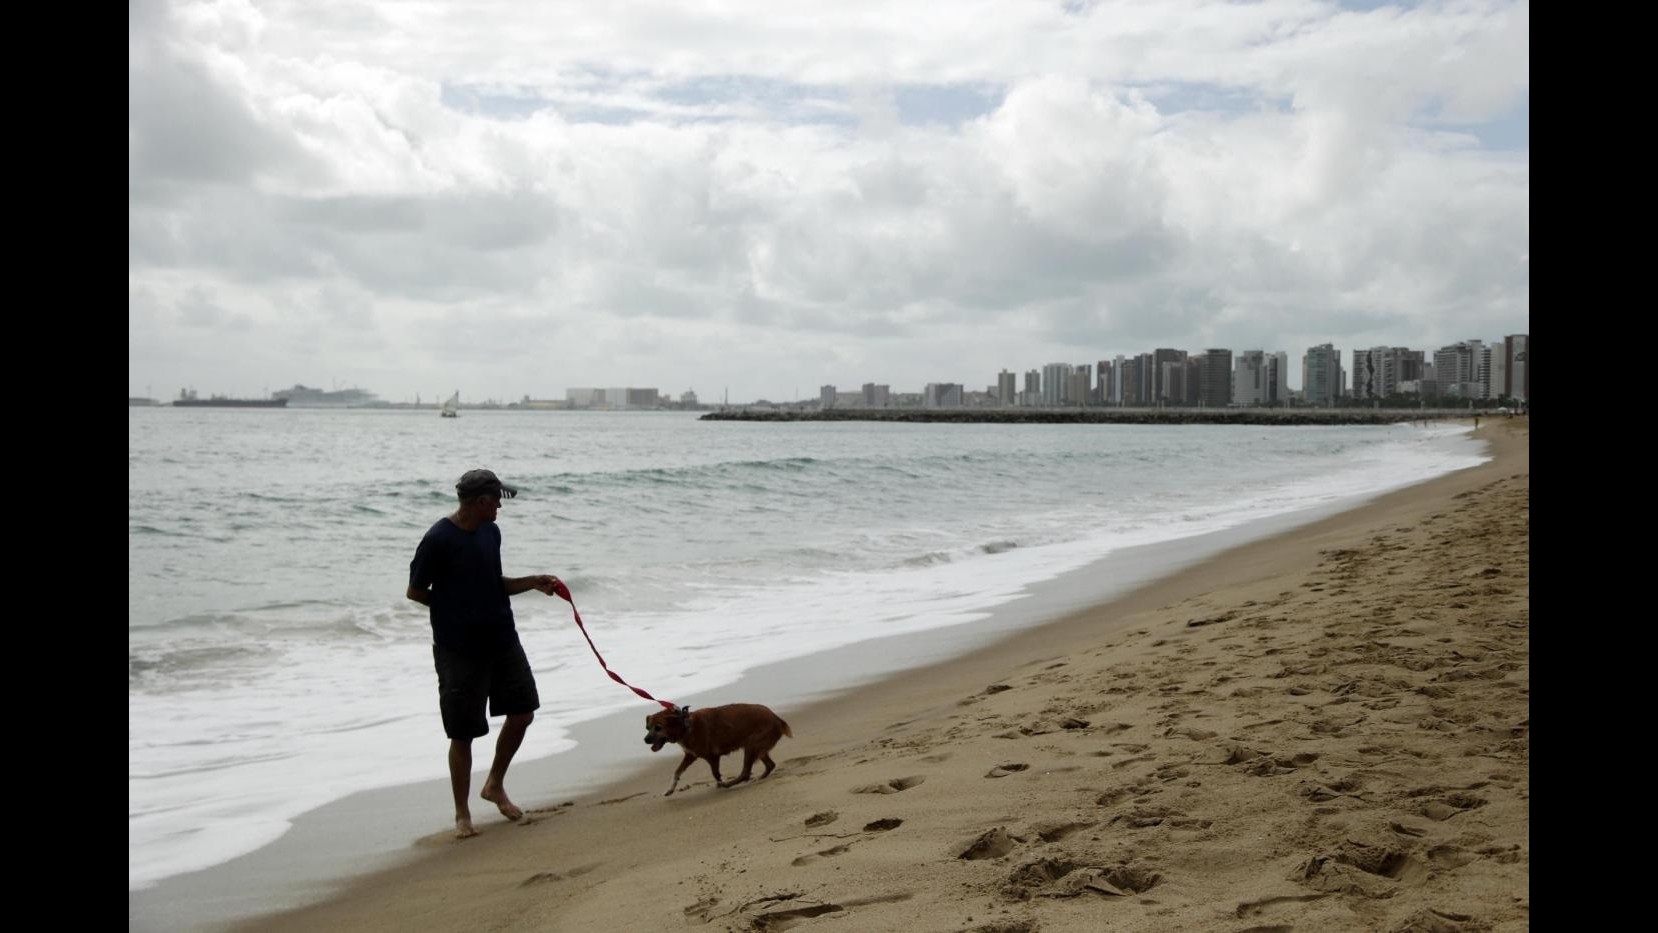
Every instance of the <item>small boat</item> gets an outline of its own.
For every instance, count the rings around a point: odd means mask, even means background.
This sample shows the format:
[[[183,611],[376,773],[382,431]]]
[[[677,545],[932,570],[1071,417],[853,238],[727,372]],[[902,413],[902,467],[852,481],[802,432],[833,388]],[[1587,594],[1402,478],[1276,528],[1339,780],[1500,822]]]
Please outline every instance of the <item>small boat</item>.
[[[458,417],[458,404],[459,394],[457,390],[449,399],[445,401],[440,409],[440,416],[446,418],[454,418]]]

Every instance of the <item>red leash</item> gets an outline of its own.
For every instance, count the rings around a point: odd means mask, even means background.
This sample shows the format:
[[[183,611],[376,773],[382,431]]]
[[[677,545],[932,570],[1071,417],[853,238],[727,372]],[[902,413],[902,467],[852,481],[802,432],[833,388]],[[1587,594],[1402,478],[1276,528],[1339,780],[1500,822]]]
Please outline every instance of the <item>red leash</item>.
[[[628,684],[617,674],[609,668],[597,650],[574,604],[572,596],[562,579],[554,582],[554,592],[561,598],[570,603],[575,620],[604,671],[611,679],[629,689],[642,698],[656,702],[666,709],[671,710],[676,708],[674,703],[658,699],[641,689]]]

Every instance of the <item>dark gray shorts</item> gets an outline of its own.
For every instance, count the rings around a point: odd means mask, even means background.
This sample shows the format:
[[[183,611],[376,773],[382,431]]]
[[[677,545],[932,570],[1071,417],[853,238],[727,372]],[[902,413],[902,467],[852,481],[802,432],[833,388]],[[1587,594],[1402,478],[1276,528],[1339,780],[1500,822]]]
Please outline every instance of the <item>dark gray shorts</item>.
[[[471,658],[434,644],[433,655],[439,683],[440,707],[445,733],[450,739],[472,739],[489,733],[485,710],[487,701],[489,715],[500,716],[534,712],[539,706],[539,698],[534,678],[523,649],[519,646],[493,658]]]

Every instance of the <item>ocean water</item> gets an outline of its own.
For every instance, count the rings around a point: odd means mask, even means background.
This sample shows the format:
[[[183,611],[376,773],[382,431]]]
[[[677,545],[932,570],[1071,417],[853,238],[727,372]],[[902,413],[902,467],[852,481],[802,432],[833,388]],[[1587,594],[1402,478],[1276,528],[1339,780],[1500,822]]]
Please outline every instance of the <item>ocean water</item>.
[[[426,609],[403,596],[411,553],[427,526],[454,508],[453,481],[468,468],[488,467],[521,490],[500,512],[506,574],[557,573],[570,587],[599,649],[622,677],[664,699],[721,686],[753,667],[881,636],[970,623],[1039,583],[1134,547],[1247,526],[1421,481],[1487,459],[1458,426],[1322,427],[699,422],[686,413],[469,412],[444,420],[431,412],[129,408],[129,890],[231,859],[276,839],[300,813],[358,791],[446,776]],[[569,750],[568,725],[644,702],[603,676],[562,602],[531,591],[512,602],[544,703],[519,760]],[[475,747],[476,762],[486,766],[492,737]]]

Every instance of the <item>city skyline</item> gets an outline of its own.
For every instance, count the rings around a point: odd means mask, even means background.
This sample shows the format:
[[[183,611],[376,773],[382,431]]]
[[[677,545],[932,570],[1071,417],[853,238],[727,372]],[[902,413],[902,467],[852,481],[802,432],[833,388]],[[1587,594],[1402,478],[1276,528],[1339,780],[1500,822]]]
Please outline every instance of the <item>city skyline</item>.
[[[888,407],[888,398],[918,400],[926,407],[960,406],[965,398],[1012,398],[1017,405],[1060,406],[1078,404],[1079,391],[1089,404],[1269,405],[1278,404],[1330,404],[1337,398],[1384,398],[1400,394],[1529,400],[1529,334],[1510,334],[1490,341],[1472,338],[1434,349],[1415,349],[1394,344],[1350,348],[1350,363],[1342,363],[1343,349],[1328,343],[1306,349],[1295,366],[1288,350],[1209,348],[1197,352],[1165,348],[1086,363],[1052,363],[1020,371],[1002,368],[982,393],[968,383],[928,382],[917,392],[907,391],[902,383],[866,381],[849,390],[834,382],[818,385],[816,398],[821,406]],[[730,399],[726,391],[713,398],[698,395],[693,386],[677,394],[657,386],[572,386],[510,398],[487,397],[464,405],[590,408],[714,407],[760,403],[807,404],[813,397],[796,387],[786,396]],[[333,392],[297,385],[269,394],[298,402],[294,407],[368,407],[409,404],[410,400],[390,400],[356,387]],[[180,397],[199,397],[193,386],[180,390]],[[416,397],[414,402],[434,406],[439,399]],[[1124,382],[1142,382],[1141,389],[1124,389]],[[954,393],[942,403],[934,391]],[[1318,384],[1308,392],[1309,377]]]
[[[366,388],[393,402],[451,393],[511,400],[575,386],[648,385],[705,398],[811,398],[815,386],[844,379],[966,379],[1063,360],[1094,364],[1102,347],[1261,350],[1398,345],[1425,349],[1529,331],[1529,4],[1322,2],[840,4],[794,13],[749,0],[699,10],[679,4],[405,5],[140,0],[129,7],[129,392],[168,400],[182,388],[245,397],[296,384]]]

